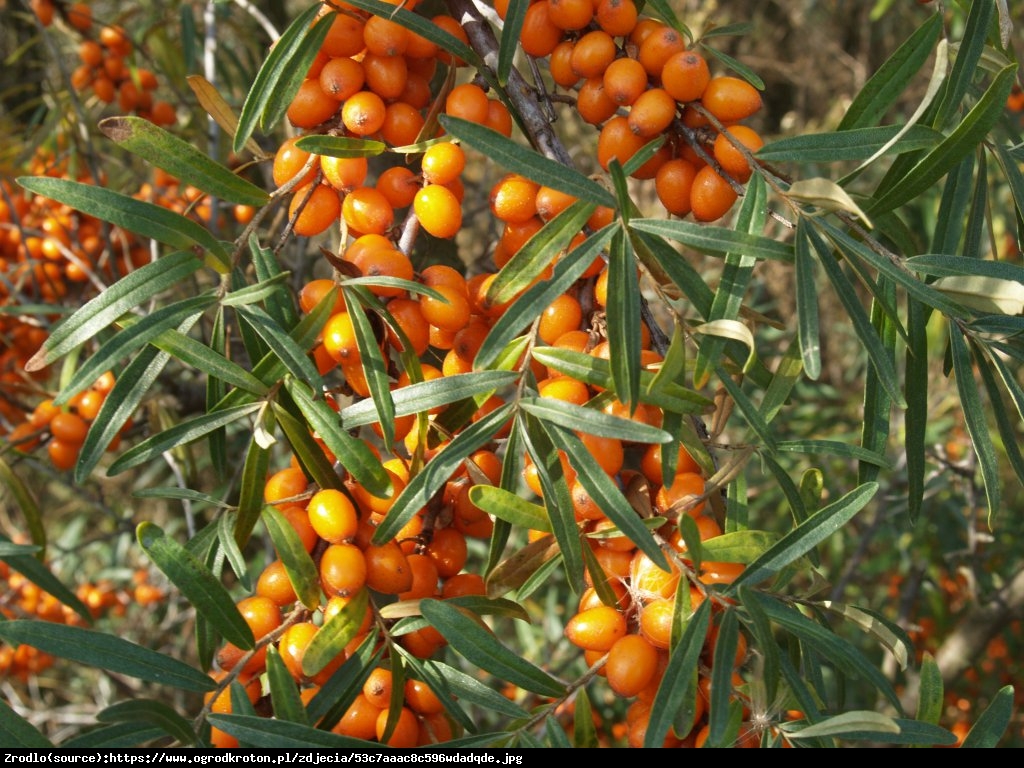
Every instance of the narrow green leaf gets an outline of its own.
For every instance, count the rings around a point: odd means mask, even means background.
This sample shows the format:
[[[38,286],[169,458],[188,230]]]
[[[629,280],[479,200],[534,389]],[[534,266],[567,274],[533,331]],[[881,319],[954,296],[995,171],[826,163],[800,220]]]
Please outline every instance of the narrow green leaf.
[[[323,624],[308,645],[303,655],[302,664],[304,673],[311,676],[316,675],[344,651],[345,647],[356,637],[368,607],[369,593],[367,589],[360,589],[344,607]]]
[[[1001,506],[1001,483],[999,473],[998,461],[988,428],[988,420],[974,376],[969,351],[962,331],[955,323],[949,323],[950,348],[955,382],[959,395],[966,426],[977,456],[987,499],[989,526],[993,524],[997,512]]]
[[[878,483],[869,483],[860,486],[823,508],[785,535],[777,543],[745,569],[730,586],[727,592],[732,593],[743,583],[756,584],[773,575],[812,549],[842,527],[870,501],[878,490]]]
[[[280,359],[291,374],[300,380],[308,383],[318,391],[323,387],[322,379],[315,365],[307,353],[308,351],[296,343],[287,331],[280,327],[266,311],[254,306],[240,306],[235,308],[237,313],[246,320]]]
[[[358,483],[372,494],[381,496],[386,495],[390,486],[390,478],[384,470],[378,458],[364,441],[352,436],[341,423],[336,412],[321,398],[315,399],[306,384],[288,379],[286,385],[290,394],[311,428]]]
[[[542,497],[564,570],[571,586],[575,592],[582,592],[584,580],[583,546],[576,520],[561,457],[542,422],[525,414],[517,421],[522,425],[520,436],[528,455],[536,469]],[[532,568],[539,571],[536,566],[547,561],[551,554],[538,542],[539,552],[527,551],[532,556],[525,558]],[[538,583],[533,581],[530,588],[537,588]]]
[[[522,528],[550,532],[550,524],[548,516],[543,507],[525,500],[515,493],[501,488],[477,483],[470,489],[469,496],[472,503],[489,514]]]
[[[701,555],[705,560],[748,564],[754,562],[780,540],[780,534],[771,532],[751,529],[741,529],[730,531],[700,542]]]
[[[0,698],[0,741],[8,748],[45,749],[52,749],[54,746],[45,736],[14,710],[4,700]]]
[[[4,459],[4,455],[0,451],[0,487],[5,487],[7,491],[14,500],[24,519],[25,526],[34,545],[32,552],[38,552],[39,561],[45,560],[45,553],[47,542],[46,531],[42,521],[42,516],[38,501],[23,480],[12,469],[10,465]],[[14,556],[19,554],[13,551],[0,552],[0,558]]]
[[[402,527],[418,512],[424,508],[437,491],[441,489],[466,457],[492,440],[497,432],[511,416],[514,404],[506,403],[462,431],[431,459],[429,471],[423,471],[413,476],[394,501],[384,519],[378,526],[373,536],[373,543],[381,544],[394,537]]]
[[[697,695],[697,678],[701,651],[709,628],[711,601],[705,600],[698,607],[688,621],[682,636],[677,643],[673,643],[663,678],[651,706],[651,713],[644,744],[648,748],[656,748],[661,746],[675,719],[675,712],[685,706],[688,698]]]
[[[320,604],[321,590],[318,569],[304,546],[297,533],[280,511],[269,505],[264,508],[261,517],[270,535],[277,554],[300,601],[306,607],[313,611]]]
[[[272,645],[267,648],[266,661],[267,675],[274,718],[279,721],[283,721],[305,725],[309,724],[305,707],[300,697],[298,687],[292,674],[285,665],[277,648]]]
[[[997,354],[983,348],[972,340],[971,345],[978,362],[977,367],[988,396],[988,403],[992,410],[992,417],[1000,436],[1003,450],[1018,479],[1024,480],[1024,457],[1019,446],[1016,425],[1020,423],[1022,410],[1024,410],[1024,390],[1013,377],[1006,364]],[[1011,414],[1006,407],[993,369],[998,372],[1008,393],[1017,407],[1016,414]]]
[[[252,631],[238,610],[230,594],[217,578],[196,558],[182,546],[166,535],[160,527],[151,522],[143,522],[137,527],[136,535],[140,545],[153,562],[226,640],[245,650],[250,650],[255,645]]]
[[[63,659],[130,677],[199,693],[215,689],[216,684],[209,675],[185,663],[118,637],[93,630],[51,622],[31,620],[0,621],[0,637],[12,644],[25,644]]]
[[[92,614],[89,610],[73,591],[67,588],[36,555],[10,553],[0,555],[0,562],[4,562],[11,568],[76,612],[86,623],[91,624],[93,620]],[[6,547],[15,547],[14,543],[6,536],[0,533],[0,542]]]
[[[775,443],[777,450],[789,452],[804,453],[815,456],[828,455],[869,463],[884,468],[890,468],[891,464],[884,456],[874,451],[866,449],[861,446],[839,441],[829,440],[792,440]]]
[[[573,738],[571,746],[579,748],[596,748],[600,746],[593,714],[593,710],[586,688],[581,688],[574,699],[575,704],[574,713],[579,713],[574,719]]]
[[[264,396],[269,390],[266,384],[240,365],[226,358],[214,349],[212,343],[209,347],[201,341],[188,336],[179,331],[166,331],[152,341],[153,346],[166,352],[182,363],[226,384],[231,385],[258,397]]]
[[[784,604],[775,597],[762,593],[754,593],[754,599],[759,601],[769,619],[787,630],[806,643],[840,672],[848,676],[861,679],[878,690],[897,711],[902,715],[902,704],[890,681],[872,660],[868,659],[857,647],[818,622],[806,617],[795,607]]]
[[[1011,684],[1001,688],[985,710],[968,733],[961,745],[962,748],[993,748],[997,746],[1005,734],[1013,716],[1014,708],[1014,688]]]
[[[182,745],[193,745],[197,738],[190,723],[171,706],[163,702],[151,699],[142,698],[123,701],[105,708],[96,715],[97,721],[103,723],[113,723],[128,722],[155,726]]]
[[[877,123],[891,106],[905,93],[909,84],[929,58],[942,33],[943,25],[942,14],[934,13],[910,35],[868,80],[851,103],[839,125],[839,131],[871,126]]]
[[[263,131],[269,131],[283,115],[317,53],[323,40],[331,26],[331,13],[316,21],[321,5],[312,4],[295,18],[274,45],[258,71],[242,107],[233,141],[233,152],[240,153],[258,125]]]
[[[578,247],[573,249],[555,264],[550,279],[540,281],[523,292],[493,324],[474,360],[474,368],[481,369],[491,367],[509,343],[536,319],[538,307],[545,307],[574,284],[591,263],[611,233],[609,226],[607,234],[603,230]]]
[[[108,137],[129,151],[143,158],[150,164],[163,169],[184,184],[190,184],[219,199],[235,203],[259,206],[269,202],[268,193],[215,161],[199,149],[146,119],[135,116],[118,116],[100,120],[99,128]]]
[[[823,266],[835,292],[851,321],[857,334],[878,374],[880,383],[898,407],[906,407],[892,359],[871,323],[869,316],[861,304],[852,284],[841,268],[830,248],[814,229],[807,227],[805,232],[813,249],[817,254],[819,263]]]
[[[720,368],[716,371],[720,382],[734,402],[748,424],[768,451],[774,453],[776,449],[776,441],[767,423],[762,419],[750,397],[744,392],[740,385],[732,379],[733,378]]]
[[[916,716],[917,720],[937,726],[943,714],[945,705],[944,687],[940,670],[933,655],[925,650],[920,667],[918,689],[918,704]]]
[[[588,354],[554,347],[537,347],[532,353],[534,358],[540,362],[581,381],[607,389],[611,384],[611,375],[608,361]],[[641,382],[640,401],[655,405],[673,413],[688,414],[698,413],[709,409],[713,405],[712,401],[700,394],[669,381],[661,381],[654,387],[654,374],[648,371],[641,371]]]
[[[1002,115],[1008,95],[1016,76],[1017,65],[1011,63],[1000,71],[984,94],[942,143],[922,158],[909,173],[903,175],[866,205],[868,215],[874,216],[893,210],[918,197],[929,189],[967,154],[975,150]]]
[[[392,392],[396,417],[424,412],[469,398],[485,394],[510,385],[518,378],[519,374],[513,371],[495,371],[490,370],[455,375],[408,385]],[[377,419],[375,408],[372,403],[364,399],[343,408],[340,414],[342,429],[349,430],[375,423]]]
[[[972,3],[970,7],[951,71],[945,81],[945,90],[942,100],[937,107],[933,122],[937,128],[942,129],[949,126],[961,117],[961,103],[976,79],[983,52],[986,46],[996,6],[996,3]]]
[[[502,29],[502,33],[499,37],[498,64],[496,72],[499,82],[503,87],[507,85],[509,76],[519,51],[519,43],[521,36],[524,19],[529,3],[511,0],[507,8]]]
[[[228,271],[230,255],[225,245],[219,241],[204,227],[192,220],[171,210],[94,184],[53,177],[21,177],[17,181],[24,188],[39,195],[52,199],[143,237],[152,239],[177,249],[191,251],[198,246],[209,252],[214,261],[208,265],[223,273]]]
[[[593,209],[593,205],[578,200],[531,236],[502,267],[488,291],[487,300],[495,304],[503,304],[512,300],[531,285],[556,259],[559,253],[566,248],[574,237],[581,232]],[[595,257],[608,238],[604,233],[595,233],[579,246],[588,249],[584,252]]]
[[[590,203],[612,207],[616,205],[614,197],[602,186],[578,171],[535,152],[523,152],[520,144],[489,128],[466,120],[448,115],[440,115],[439,122],[446,131],[510,171],[518,173],[541,185],[548,186]]]
[[[308,703],[306,707],[310,722],[315,723],[320,730],[329,730],[338,722],[357,695],[371,672],[379,663],[386,649],[377,642],[376,633],[369,633],[352,654],[328,679]]]
[[[42,348],[26,365],[26,370],[31,371],[46,367],[87,341],[92,339],[123,315],[161,292],[178,285],[200,267],[201,263],[192,253],[176,252],[136,269],[79,308],[74,314],[52,330]]]
[[[835,163],[862,160],[873,156],[904,130],[904,125],[877,126],[787,137],[767,143],[755,153],[757,158],[767,163],[791,162],[802,163]],[[927,126],[913,125],[900,136],[897,142],[886,148],[885,154],[895,154],[932,148],[942,140],[943,134]]]
[[[568,455],[571,466],[577,471],[577,479],[591,497],[618,529],[622,532],[661,569],[668,571],[670,567],[666,558],[653,536],[615,482],[590,454],[582,442],[572,431],[545,422],[545,426],[553,443]]]
[[[705,255],[724,256],[729,253],[742,253],[751,258],[792,262],[794,257],[792,244],[783,242],[761,235],[738,231],[733,229],[676,219],[631,219],[630,228],[682,243]]]
[[[641,342],[640,311],[641,300],[638,273],[633,251],[622,232],[616,232],[612,237],[609,249],[607,304],[606,308],[608,340],[611,352],[610,360],[612,377],[617,398],[632,411],[640,401]]]
[[[798,729],[787,730],[787,737],[793,739],[842,736],[847,733],[856,732],[886,734],[899,734],[901,730],[893,718],[873,711],[853,710],[820,721],[811,725]]]
[[[667,443],[672,441],[673,436],[662,429],[621,417],[615,416],[595,409],[545,397],[524,397],[519,400],[520,408],[545,421],[570,429],[597,436],[642,443]]]
[[[133,446],[120,455],[111,465],[107,473],[113,475],[158,458],[165,451],[197,440],[217,428],[228,425],[255,413],[262,407],[258,404],[246,404],[197,416],[180,423]]]
[[[801,354],[802,368],[810,379],[816,381],[821,373],[821,348],[818,297],[814,261],[803,220],[798,222],[795,246],[795,287],[798,334]]]
[[[395,408],[390,387],[390,380],[382,353],[377,341],[368,315],[361,308],[360,298],[367,293],[367,289],[344,286],[342,290],[346,300],[346,305],[354,310],[348,313],[352,323],[364,375],[369,391],[369,399],[373,404],[376,411],[377,421],[386,451],[391,452],[395,433]]]
[[[906,632],[896,623],[887,619],[876,611],[844,603],[825,601],[823,604],[825,608],[851,622],[879,641],[892,655],[901,670],[906,669],[912,658],[913,644]]]
[[[565,686],[546,672],[523,658],[520,653],[509,649],[499,641],[495,635],[462,610],[443,601],[428,599],[420,602],[420,608],[425,618],[447,638],[452,649],[472,664],[504,681],[544,696],[562,696],[565,692]]]
[[[244,547],[249,540],[261,513],[263,505],[264,488],[270,464],[270,450],[260,446],[255,439],[250,439],[242,471],[234,533],[234,539],[238,547]]]
[[[238,739],[240,743],[252,748],[261,749],[306,749],[364,750],[377,743],[339,735],[303,724],[252,715],[212,714],[208,719],[212,725]]]
[[[339,136],[316,134],[301,137],[296,143],[296,147],[310,153],[325,156],[342,158],[371,157],[383,154],[388,148],[384,142],[371,140]]]
[[[949,747],[955,745],[957,740],[956,736],[946,729],[941,727],[904,718],[895,717],[891,719],[900,731],[893,733],[875,730],[863,731],[849,730],[837,736],[845,741],[865,741],[874,744],[890,744],[906,746],[935,747]]]
[[[216,303],[216,297],[210,293],[171,303],[153,310],[144,316],[127,318],[121,330],[108,339],[81,365],[67,384],[66,391],[62,391],[54,401],[59,405],[66,403],[72,395],[85,389],[107,370],[119,370],[122,366],[122,360],[166,332],[183,325],[189,327],[194,324],[205,310]]]
[[[139,723],[122,723],[115,725],[91,729],[62,742],[61,749],[118,749],[147,746],[151,742],[165,737],[166,733],[163,729],[155,728],[140,728]]]
[[[170,359],[170,355],[154,347],[146,347],[119,373],[113,389],[109,392],[81,448],[75,471],[76,482],[83,482],[99,463],[104,453],[136,412],[143,399],[152,392],[152,387]],[[106,473],[111,476],[116,472],[112,464]]]
[[[928,357],[928,319],[931,313],[920,301],[910,298],[907,303],[907,326],[909,339],[905,355],[904,377],[907,405],[903,419],[908,488],[907,493],[908,513],[911,523],[917,520],[923,505],[926,468],[926,437],[930,400],[929,396],[931,372]]]

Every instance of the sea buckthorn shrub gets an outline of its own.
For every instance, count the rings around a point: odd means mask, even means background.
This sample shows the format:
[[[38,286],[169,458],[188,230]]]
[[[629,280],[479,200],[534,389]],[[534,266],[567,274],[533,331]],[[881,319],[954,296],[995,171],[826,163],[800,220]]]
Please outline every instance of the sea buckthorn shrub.
[[[986,503],[991,531],[1022,465],[1011,426],[1023,401],[1010,361],[1019,359],[1020,281],[1008,253],[988,253],[982,220],[1007,227],[988,184],[1024,208],[1015,171],[1013,52],[1000,36],[997,7],[971,6],[959,26],[930,11],[824,133],[777,138],[776,87],[722,42],[740,29],[634,0],[310,2],[272,34],[241,83],[189,77],[191,95],[160,119],[131,24],[97,23],[97,7],[39,0],[28,5],[43,35],[77,35],[78,64],[67,85],[103,118],[93,139],[156,171],[119,192],[102,165],[81,173],[72,143],[0,187],[0,253],[5,261],[3,444],[0,473],[29,529],[0,551],[10,589],[0,629],[0,662],[29,689],[55,657],[192,694],[191,702],[150,699],[146,729],[86,732],[66,740],[227,748],[303,742],[325,747],[723,746],[992,745],[1007,731],[1014,694],[1009,672],[971,707],[947,685],[960,672],[937,645],[935,616],[948,620],[942,636],[1009,660],[1009,645],[953,626],[976,607],[993,629],[1011,614],[1014,559],[992,559],[976,519]],[[168,585],[64,592],[42,566],[51,521],[26,471],[46,471],[56,485],[132,478],[133,507],[118,520],[116,539],[163,573]],[[135,603],[181,609],[181,636],[156,647],[87,622]],[[888,121],[930,53],[951,55],[954,68],[908,125]],[[939,527],[970,581],[913,562],[924,519]],[[854,583],[871,547],[914,577],[890,581],[880,603]],[[943,606],[897,605],[912,587]],[[204,152],[194,115],[218,136]],[[96,720],[127,718],[128,699]],[[842,380],[857,396],[840,399],[832,388]],[[961,431],[931,446],[950,422]]]

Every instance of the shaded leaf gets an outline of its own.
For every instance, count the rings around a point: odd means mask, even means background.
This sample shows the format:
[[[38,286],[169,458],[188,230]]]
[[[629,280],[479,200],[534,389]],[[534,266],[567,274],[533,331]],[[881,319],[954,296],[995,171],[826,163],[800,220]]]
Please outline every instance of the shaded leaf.
[[[98,721],[104,723],[114,723],[125,722],[155,726],[181,744],[190,746],[196,742],[196,736],[189,721],[180,715],[174,708],[163,702],[151,699],[142,698],[122,701],[101,710],[96,716]]]
[[[116,225],[127,231],[145,238],[150,238],[177,249],[190,251],[198,246],[211,255],[208,265],[223,273],[229,271],[230,255],[225,245],[219,241],[204,227],[192,220],[167,208],[92,184],[54,177],[21,177],[17,181],[24,189],[65,204],[77,210]]]
[[[1011,684],[1001,688],[986,708],[981,714],[961,744],[961,748],[993,748],[997,746],[1005,734],[1014,712],[1014,688]]]
[[[306,607],[313,611],[319,605],[321,596],[319,573],[316,565],[305,548],[295,529],[287,520],[282,513],[272,506],[267,505],[262,512],[262,519],[271,537],[276,552],[300,601]]]
[[[245,650],[251,650],[254,645],[252,630],[237,608],[230,594],[217,578],[201,562],[182,546],[166,535],[159,526],[149,521],[139,524],[135,534],[140,545],[153,562],[181,592],[188,600],[225,639]]]
[[[0,621],[0,637],[12,644],[25,644],[63,659],[138,679],[200,693],[215,689],[217,683],[206,674],[185,663],[121,638],[93,630],[51,622],[30,620]]]
[[[47,749],[52,749],[54,746],[45,736],[14,710],[4,700],[0,698],[0,739],[6,748]]]

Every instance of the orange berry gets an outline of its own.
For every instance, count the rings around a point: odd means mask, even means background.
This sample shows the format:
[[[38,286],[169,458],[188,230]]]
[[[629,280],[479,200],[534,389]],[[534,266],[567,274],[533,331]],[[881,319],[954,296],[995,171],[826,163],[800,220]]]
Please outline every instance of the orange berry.
[[[711,166],[703,166],[695,175],[690,196],[691,208],[693,216],[696,220],[706,222],[714,221],[725,215],[736,201],[738,194],[728,181],[724,178]]]
[[[432,539],[426,547],[426,551],[434,561],[441,579],[448,579],[459,573],[464,566],[468,556],[468,549],[464,534],[452,528],[444,528],[434,531]]]
[[[543,58],[548,56],[563,38],[563,30],[552,21],[550,13],[550,0],[538,0],[527,8],[520,34],[520,45],[526,54],[536,58]]]
[[[563,31],[572,31],[581,30],[587,26],[593,18],[595,10],[593,0],[549,0],[548,17],[553,24]]]
[[[412,170],[404,166],[399,165],[386,169],[379,174],[375,187],[387,200],[394,210],[405,208],[411,205],[421,185]]]
[[[323,232],[338,220],[342,205],[337,193],[332,187],[321,184],[305,185],[296,189],[289,205],[289,217],[294,221],[293,230],[297,235],[309,237],[317,235]]]
[[[300,85],[287,110],[286,115],[291,124],[300,128],[313,128],[332,118],[338,110],[338,100],[328,94],[321,88],[319,79],[306,79]]]
[[[493,186],[490,192],[489,202],[492,213],[500,220],[507,223],[525,223],[536,216],[536,198],[540,185],[518,174],[508,174]]]
[[[479,124],[485,123],[487,118],[489,106],[489,99],[485,91],[479,86],[473,83],[465,83],[455,86],[448,94],[445,101],[445,112],[449,115]]]
[[[689,50],[675,52],[665,62],[660,74],[662,87],[679,103],[691,102],[700,99],[711,78],[710,72],[706,59],[697,52]]]
[[[597,157],[599,163],[603,169],[607,170],[612,159],[617,159],[620,164],[624,164],[644,145],[645,141],[642,137],[633,132],[627,117],[619,115],[608,120],[602,128],[598,138]]]
[[[628,116],[628,123],[631,130],[640,137],[649,139],[665,131],[671,124],[676,115],[676,102],[663,88],[650,88],[640,95],[633,103]]]
[[[380,191],[373,187],[362,186],[354,189],[344,196],[341,206],[341,215],[350,228],[361,234],[385,234],[394,222],[394,211],[387,199]]]
[[[586,32],[576,43],[572,52],[571,63],[572,69],[578,77],[587,79],[601,77],[614,59],[617,49],[614,39],[605,31],[599,29]]]
[[[298,175],[309,159],[310,153],[297,147],[296,142],[303,137],[297,136],[285,140],[278,148],[273,162],[272,177],[276,186],[280,187]],[[298,184],[302,185],[313,181],[316,171],[316,164],[313,164],[310,169]]]
[[[608,656],[604,670],[610,686],[618,695],[627,698],[635,696],[653,680],[658,668],[659,660],[658,649],[641,635],[635,634],[627,634],[616,641],[608,651]]]
[[[321,45],[320,52],[331,58],[351,57],[360,53],[364,49],[363,33],[364,23],[363,19],[353,14],[345,13],[334,13],[330,27]]]
[[[662,25],[648,33],[639,47],[638,54],[638,59],[650,76],[660,78],[665,64],[671,56],[686,49],[686,41],[682,34],[666,24]]]
[[[321,156],[320,163],[324,178],[336,191],[346,193],[363,185],[368,174],[368,162],[366,157],[343,158],[328,156]]]
[[[566,626],[565,633],[568,640],[581,649],[606,652],[610,650],[617,640],[627,634],[627,622],[625,616],[613,607],[602,605],[578,613],[572,617]]]
[[[736,125],[726,128],[725,132],[719,134],[716,138],[714,143],[713,152],[715,159],[725,172],[741,183],[746,182],[752,173],[752,168],[738,146],[742,147],[750,153],[754,153],[763,145],[763,141],[757,132],[745,125]]]
[[[318,79],[319,84],[324,93],[339,102],[343,102],[362,89],[365,82],[365,73],[361,63],[349,57],[336,57],[328,60],[324,65],[319,74]]]
[[[342,121],[346,129],[357,136],[369,136],[379,131],[384,123],[386,108],[384,101],[377,93],[367,90],[361,90],[347,99],[342,107]]]
[[[432,145],[426,149],[421,160],[421,170],[424,180],[429,183],[444,185],[456,179],[463,171],[466,161],[464,150],[458,143],[445,141]]]
[[[686,216],[691,210],[691,193],[697,170],[694,164],[683,158],[676,158],[668,161],[659,168],[655,176],[655,190],[659,200],[668,212],[677,216]]]
[[[436,184],[428,184],[417,192],[413,202],[413,209],[422,228],[435,237],[446,239],[454,237],[462,227],[462,208],[457,196],[445,186]]]
[[[648,89],[648,74],[638,60],[628,57],[621,57],[610,63],[602,75],[602,81],[605,92],[614,103],[621,106],[630,106]]]
[[[367,561],[362,549],[353,544],[339,543],[329,545],[322,553],[319,566],[321,582],[325,593],[330,596],[337,595],[344,597],[352,596],[367,583],[368,573]]]
[[[408,65],[404,56],[382,56],[366,52],[361,62],[363,66],[366,79],[366,88],[386,101],[398,98],[405,88],[408,78]]]
[[[354,538],[358,528],[358,512],[349,497],[341,490],[328,488],[318,491],[310,498],[307,509],[311,525],[320,537],[332,544],[345,542]]]
[[[542,311],[538,325],[538,335],[545,344],[553,345],[558,338],[567,332],[578,329],[583,319],[583,312],[580,304],[574,295],[566,293],[558,296]]]
[[[409,590],[413,583],[413,572],[406,556],[397,542],[393,540],[382,545],[368,545],[364,551],[366,566],[366,585],[374,591],[386,594],[396,595]]]
[[[718,76],[711,79],[704,90],[700,100],[704,107],[721,122],[727,124],[741,121],[755,114],[762,107],[762,99],[759,91],[747,81],[732,76]]]
[[[634,0],[600,0],[595,7],[595,15],[599,27],[613,37],[626,37],[634,30],[637,24],[639,13]]]
[[[274,560],[265,567],[257,580],[256,589],[256,594],[271,600],[277,605],[281,607],[292,604],[297,600],[297,596],[281,560]]]
[[[600,125],[614,116],[618,106],[606,88],[602,77],[597,76],[586,80],[580,88],[577,97],[576,109],[583,120],[593,125]]]
[[[399,100],[388,104],[385,109],[384,121],[380,129],[380,136],[389,145],[394,147],[412,144],[416,142],[425,124],[425,119],[422,114],[419,107],[407,102],[405,96],[400,95]]]

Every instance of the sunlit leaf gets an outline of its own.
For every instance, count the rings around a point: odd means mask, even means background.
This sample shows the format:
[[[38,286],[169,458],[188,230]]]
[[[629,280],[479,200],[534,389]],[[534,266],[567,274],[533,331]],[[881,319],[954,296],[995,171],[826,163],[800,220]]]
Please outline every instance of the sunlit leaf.
[[[262,511],[262,519],[271,537],[278,557],[282,562],[289,579],[301,603],[312,611],[320,604],[321,594],[319,571],[306,549],[297,532],[280,511],[269,505]]]
[[[520,653],[509,649],[498,640],[494,633],[470,617],[466,612],[443,601],[430,599],[421,601],[422,614],[448,639],[451,648],[469,662],[509,683],[545,696],[564,696],[565,686],[546,672],[525,659]]]
[[[210,158],[206,153],[146,119],[135,116],[120,116],[103,119],[99,124],[100,130],[119,145],[172,175],[182,184],[190,184],[215,197],[229,202],[260,206],[270,201],[268,193]]]

